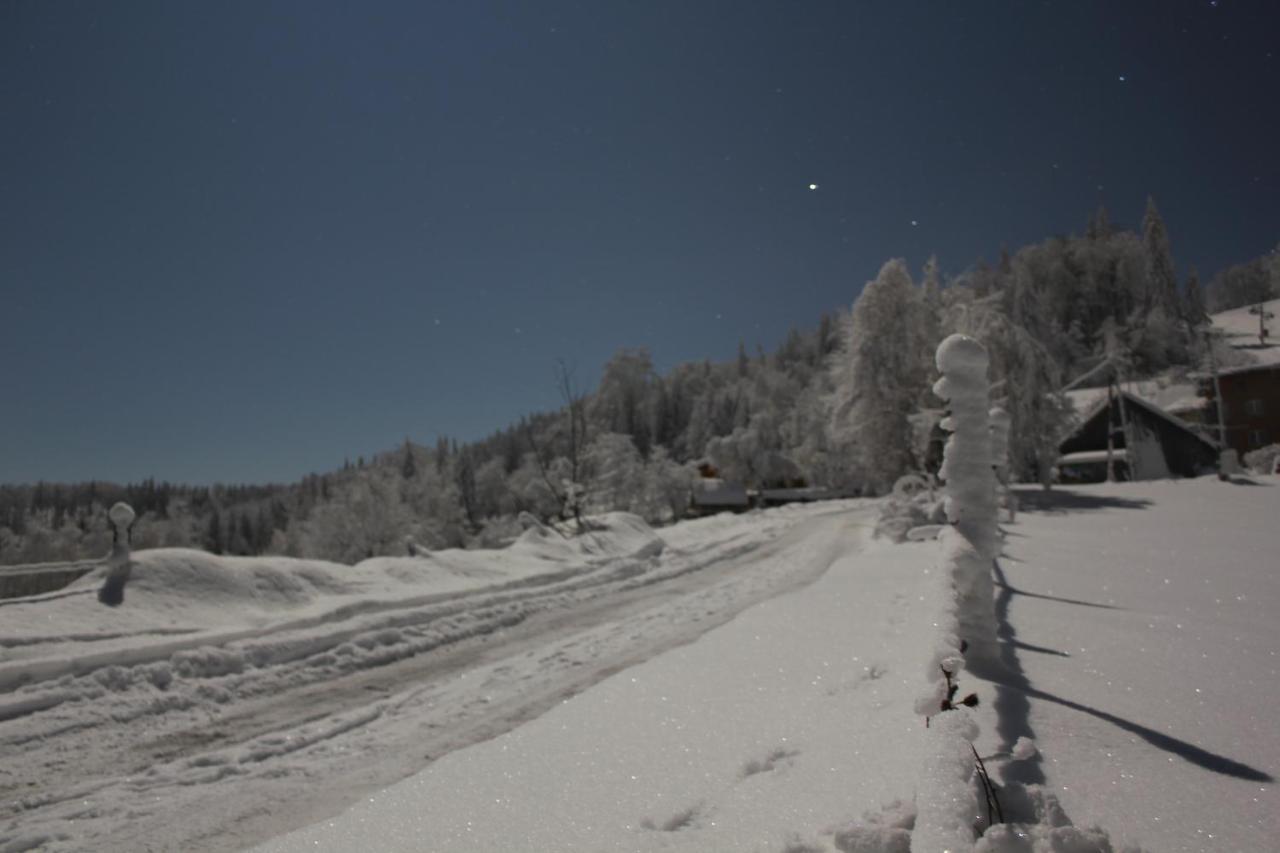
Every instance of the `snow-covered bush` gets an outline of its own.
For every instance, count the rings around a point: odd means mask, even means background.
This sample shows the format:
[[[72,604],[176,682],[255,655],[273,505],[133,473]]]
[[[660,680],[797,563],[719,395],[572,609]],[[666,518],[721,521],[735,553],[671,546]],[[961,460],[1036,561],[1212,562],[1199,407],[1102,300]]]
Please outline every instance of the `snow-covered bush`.
[[[1259,474],[1270,474],[1276,471],[1277,460],[1280,459],[1280,444],[1271,444],[1246,453],[1243,458],[1243,462],[1247,470]]]
[[[936,496],[932,484],[924,475],[908,474],[900,478],[894,485],[892,496],[883,503],[874,533],[876,537],[889,539],[894,542],[906,541],[909,531],[917,527],[942,523],[946,520],[942,502]]]

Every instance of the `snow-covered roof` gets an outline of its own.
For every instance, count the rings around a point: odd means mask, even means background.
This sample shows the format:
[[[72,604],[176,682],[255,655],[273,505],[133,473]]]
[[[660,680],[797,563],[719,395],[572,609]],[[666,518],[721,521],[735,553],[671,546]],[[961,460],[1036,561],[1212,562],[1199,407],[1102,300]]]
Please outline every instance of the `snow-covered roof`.
[[[1191,424],[1177,417],[1153,402],[1145,400],[1128,390],[1127,386],[1121,393],[1126,402],[1140,407],[1176,427],[1193,435],[1215,449],[1219,446],[1217,442],[1197,429]],[[1107,388],[1085,390],[1093,393],[1092,402],[1084,409],[1077,408],[1077,419],[1075,427],[1068,436],[1069,438],[1079,431],[1099,411],[1107,405]],[[1069,399],[1074,395],[1082,393],[1081,391],[1066,392]]]
[[[1280,365],[1280,298],[1261,303],[1262,309],[1273,316],[1265,322],[1269,334],[1264,340],[1259,337],[1259,316],[1253,312],[1257,305],[1245,306],[1211,315],[1212,327],[1223,335],[1229,345],[1250,357],[1254,364],[1221,371],[1221,373],[1235,373],[1263,366]]]
[[[1201,408],[1205,402],[1197,393],[1197,386],[1188,382],[1173,381],[1163,376],[1154,379],[1123,383],[1123,390],[1130,396],[1144,401],[1168,413],[1189,412]],[[1079,423],[1086,421],[1107,399],[1107,386],[1102,387],[1078,389],[1064,393],[1073,406]]]

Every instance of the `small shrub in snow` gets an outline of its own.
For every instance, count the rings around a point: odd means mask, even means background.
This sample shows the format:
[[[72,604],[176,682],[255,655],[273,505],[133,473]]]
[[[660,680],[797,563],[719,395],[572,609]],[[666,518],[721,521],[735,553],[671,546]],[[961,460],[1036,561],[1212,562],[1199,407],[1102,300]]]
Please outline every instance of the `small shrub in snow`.
[[[1277,473],[1276,465],[1280,457],[1280,444],[1272,444],[1246,453],[1243,458],[1243,463],[1248,471],[1259,474]]]
[[[945,520],[945,513],[942,503],[934,494],[932,485],[925,477],[918,474],[909,474],[902,477],[895,483],[891,497],[883,503],[874,533],[877,538],[886,538],[894,542],[902,542],[908,538],[908,533],[914,528],[939,523]]]

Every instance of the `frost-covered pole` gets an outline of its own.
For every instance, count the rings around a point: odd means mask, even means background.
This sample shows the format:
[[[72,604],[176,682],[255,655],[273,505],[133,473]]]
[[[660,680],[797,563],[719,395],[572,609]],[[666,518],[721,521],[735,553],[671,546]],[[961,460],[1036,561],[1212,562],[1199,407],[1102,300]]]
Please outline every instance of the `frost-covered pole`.
[[[1008,458],[1011,417],[1002,407],[998,405],[989,410],[992,460],[997,482],[1007,513],[1007,520],[1011,522],[1015,521],[1016,501],[1009,487],[1009,471]]]
[[[926,675],[931,687],[916,701],[916,710],[931,722],[925,733],[924,759],[917,788],[917,817],[910,848],[923,851],[972,850],[978,806],[974,785],[973,743],[979,731],[968,709],[969,701],[954,699],[960,671],[976,662],[997,664],[997,653],[991,565],[997,550],[996,479],[993,464],[986,351],[975,339],[955,334],[943,341],[936,352],[936,364],[943,377],[933,386],[936,394],[949,403],[949,415],[940,425],[951,432],[939,474],[945,482],[945,508],[952,526],[942,531],[938,566],[934,569],[926,606],[933,613],[935,637]]]
[[[998,551],[996,482],[992,464],[991,439],[989,423],[988,356],[984,347],[973,338],[956,334],[943,341],[936,352],[936,364],[943,377],[933,386],[936,394],[949,402],[950,415],[941,425],[952,433],[946,444],[940,474],[945,483],[947,516],[954,528],[943,536],[943,549],[949,558],[956,595],[960,638],[968,644],[967,659],[998,663],[991,568]]]
[[[119,502],[112,506],[108,513],[108,518],[112,528],[113,536],[112,550],[106,561],[107,571],[106,577],[98,593],[98,598],[101,603],[115,607],[123,602],[124,588],[131,570],[131,531],[137,514],[127,503]]]

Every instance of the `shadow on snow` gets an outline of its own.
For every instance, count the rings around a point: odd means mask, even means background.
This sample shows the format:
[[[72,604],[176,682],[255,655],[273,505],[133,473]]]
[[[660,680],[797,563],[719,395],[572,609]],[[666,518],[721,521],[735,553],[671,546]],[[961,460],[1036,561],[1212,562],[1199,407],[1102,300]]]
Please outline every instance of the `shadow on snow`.
[[[1003,742],[1001,750],[1009,753],[1020,735],[1034,740],[1034,732],[1030,724],[1030,698],[1055,703],[1110,723],[1141,738],[1156,747],[1213,772],[1250,781],[1273,783],[1271,775],[1246,764],[1209,751],[1183,740],[1096,708],[1039,690],[1032,685],[1022,668],[1016,649],[1066,656],[1063,652],[1022,643],[1016,639],[1016,632],[1009,619],[1010,602],[1016,594],[1030,595],[1010,586],[997,560],[992,562],[999,593],[995,602],[998,638],[1001,646],[1001,665],[994,666],[977,663],[968,669],[976,676],[992,683],[997,691],[994,706],[997,716],[996,730]],[[1034,760],[1007,762],[1002,769],[1003,779],[1028,784],[1044,784],[1045,778],[1038,753]],[[1036,595],[1066,603],[1117,609],[1109,606]]]

